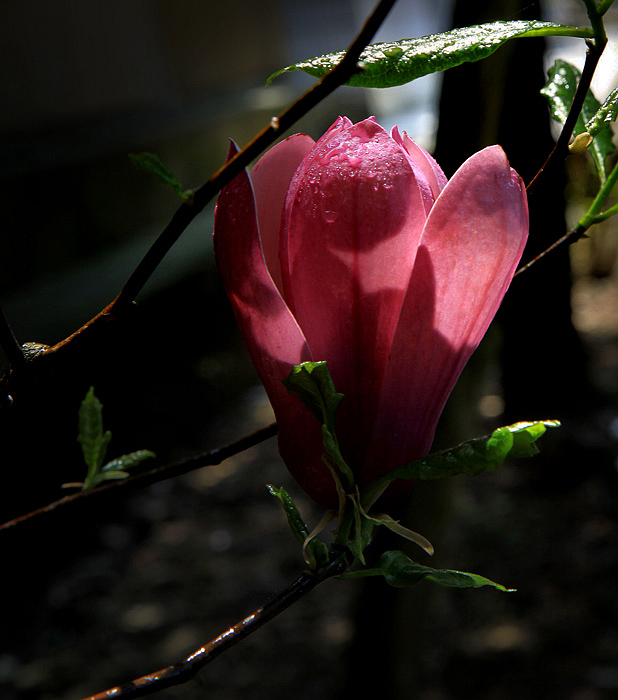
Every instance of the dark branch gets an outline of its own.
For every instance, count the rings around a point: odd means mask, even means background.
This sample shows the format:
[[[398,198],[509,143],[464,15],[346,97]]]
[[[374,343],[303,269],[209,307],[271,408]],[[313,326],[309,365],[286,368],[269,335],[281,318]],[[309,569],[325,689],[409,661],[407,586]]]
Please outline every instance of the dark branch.
[[[572,229],[527,263],[518,269],[513,276],[513,278],[526,271],[549,253],[561,245],[568,241],[575,242],[579,240],[583,237],[585,237],[584,230],[582,227],[577,226]]]
[[[159,236],[128,280],[118,296],[109,306],[70,336],[28,363],[32,372],[43,362],[51,360],[56,353],[64,352],[68,347],[90,338],[109,323],[124,315],[157,267],[190,223],[216,195],[220,190],[267,148],[282,134],[337,88],[347,82],[359,69],[357,62],[362,51],[371,40],[396,0],[381,0],[355,39],[350,45],[340,63],[264,129],[232,159],[195,192],[193,203],[181,205],[169,224]],[[14,377],[7,374],[0,379],[0,388],[8,395]]]
[[[201,669],[222,653],[261,627],[304,596],[324,580],[343,573],[349,564],[341,557],[337,557],[324,570],[317,572],[306,572],[292,585],[275,598],[180,662],[138,678],[127,683],[90,696],[87,700],[107,700],[111,698],[124,700],[142,697],[172,686],[182,684],[194,677]]]
[[[121,307],[134,301],[136,297],[169,250],[196,215],[211,201],[216,194],[288,129],[337,88],[348,81],[359,69],[357,63],[361,53],[372,38],[394,4],[397,0],[381,0],[358,35],[348,48],[341,62],[300,98],[277,117],[234,157],[195,192],[192,204],[182,205],[170,223],[155,242],[129,279],[114,303],[114,307]]]
[[[0,525],[0,531],[8,530],[26,522],[54,512],[62,507],[89,499],[96,498],[116,493],[118,489],[127,489],[141,487],[186,474],[191,471],[207,466],[216,466],[228,458],[246,450],[276,435],[277,431],[277,424],[273,423],[228,445],[169,464],[160,466],[122,480],[113,481],[94,489],[71,494],[36,510]]]
[[[560,135],[554,147],[543,165],[526,188],[528,194],[538,184],[538,180],[560,159],[564,159],[568,153],[568,148],[571,137],[582,108],[598,63],[608,40],[595,39],[594,41],[587,41],[587,50],[585,62],[581,77],[572,104]]]

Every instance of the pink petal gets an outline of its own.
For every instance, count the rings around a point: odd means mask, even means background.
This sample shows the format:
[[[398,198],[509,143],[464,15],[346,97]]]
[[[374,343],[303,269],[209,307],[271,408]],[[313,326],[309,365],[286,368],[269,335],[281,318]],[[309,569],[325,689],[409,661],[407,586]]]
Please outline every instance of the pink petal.
[[[282,456],[293,475],[307,493],[317,501],[327,506],[336,502],[333,480],[321,459],[322,445],[320,426],[296,396],[289,393],[281,383],[288,375],[294,365],[312,358],[303,334],[282,298],[266,267],[260,246],[253,193],[248,175],[244,170],[220,193],[215,212],[214,241],[215,253],[225,288],[252,360],[265,387],[279,424],[279,445]],[[229,158],[237,150],[232,145]]]
[[[354,467],[360,468],[371,431],[382,378],[426,215],[418,177],[410,165],[408,156],[373,119],[354,125],[337,123],[319,142],[297,171],[289,190],[284,215],[281,255],[285,297],[304,333],[315,360],[327,360],[336,388],[346,396],[339,411],[338,432],[344,453]]]
[[[427,221],[393,344],[390,360],[385,374],[374,432],[362,476],[365,485],[402,463],[418,458],[428,452],[440,414],[461,371],[491,322],[509,285],[526,242],[528,230],[528,209],[523,181],[510,167],[502,148],[494,146],[475,154],[460,167],[437,200]]]
[[[295,134],[277,144],[263,155],[250,172],[250,177],[255,197],[258,219],[260,240],[265,261],[272,278],[280,291],[282,290],[281,272],[279,261],[279,237],[284,201],[291,179],[302,160],[315,144],[312,138],[304,134]]]
[[[441,168],[432,156],[409,137],[405,131],[400,136],[397,125],[391,129],[391,135],[395,141],[403,147],[417,165],[422,170],[430,185],[434,201],[437,198],[446,185],[448,181]]]

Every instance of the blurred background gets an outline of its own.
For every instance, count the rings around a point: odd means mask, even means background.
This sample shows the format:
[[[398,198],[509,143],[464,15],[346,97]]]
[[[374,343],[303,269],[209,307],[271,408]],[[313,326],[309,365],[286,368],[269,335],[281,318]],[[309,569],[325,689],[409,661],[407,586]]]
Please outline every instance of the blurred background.
[[[542,439],[540,457],[472,480],[454,479],[452,484],[416,484],[404,522],[437,545],[434,560],[412,551],[421,563],[473,571],[518,589],[518,593],[446,590],[427,584],[397,592],[380,581],[324,584],[289,611],[209,666],[195,682],[160,694],[172,698],[348,697],[361,690],[397,700],[532,699],[606,700],[618,693],[618,472],[618,297],[615,224],[610,219],[586,240],[552,255],[513,283],[505,305],[452,397],[435,443],[440,448],[519,419],[560,418],[564,427]],[[58,343],[110,302],[179,205],[177,196],[132,167],[128,153],[154,151],[177,174],[185,188],[198,187],[224,162],[230,137],[242,145],[313,82],[307,75],[287,74],[265,88],[266,77],[287,64],[347,46],[374,5],[370,0],[150,0],[91,2],[37,0],[0,6],[0,211],[3,228],[0,261],[0,303],[20,342]],[[0,699],[76,699],[180,660],[260,605],[299,576],[303,562],[277,502],[266,493],[265,483],[281,484],[293,494],[310,524],[322,517],[288,477],[273,439],[216,467],[92,505],[67,510],[0,535],[4,563],[0,633]],[[273,420],[270,409],[241,343],[217,277],[211,250],[212,205],[194,222],[147,285],[129,322],[76,364],[15,395],[12,408],[0,414],[1,521],[64,496],[61,483],[84,479],[76,436],[78,406],[91,384],[104,405],[105,425],[113,431],[110,457],[141,448],[154,450],[160,464],[232,441]],[[384,91],[341,88],[294,128],[318,138],[341,113],[357,121],[373,113],[385,128],[397,124],[435,155],[449,177],[464,159],[486,144],[501,143],[524,180],[530,180],[552,147],[552,129],[539,91],[556,56],[583,66],[585,43],[575,38],[510,42],[490,59]],[[586,25],[583,2],[399,0],[376,40],[418,36],[485,21],[540,18]],[[586,155],[572,158],[531,197],[532,226],[527,261],[563,234],[582,214],[596,187]],[[593,87],[601,101],[616,84],[618,24],[613,10],[606,19],[611,42]]]

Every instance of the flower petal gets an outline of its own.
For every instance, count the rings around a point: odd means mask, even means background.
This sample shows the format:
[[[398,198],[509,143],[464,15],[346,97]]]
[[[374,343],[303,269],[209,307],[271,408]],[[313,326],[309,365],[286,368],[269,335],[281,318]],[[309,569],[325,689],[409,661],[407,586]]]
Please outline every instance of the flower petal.
[[[384,378],[376,423],[362,477],[365,485],[402,463],[418,458],[428,452],[440,414],[461,371],[491,322],[508,287],[524,248],[528,232],[528,214],[525,190],[520,177],[510,168],[502,148],[494,146],[479,152],[466,161],[454,175],[436,202],[427,221],[393,344],[390,360]]]
[[[375,415],[380,386],[426,216],[421,189],[430,190],[422,172],[413,169],[405,152],[372,118],[355,125],[337,122],[316,145],[300,166],[289,189],[284,216],[281,252],[284,294],[302,329],[315,360],[327,360],[336,388],[346,396],[339,411],[338,428],[344,455],[357,470],[361,466]]]
[[[260,244],[253,193],[247,172],[243,171],[220,193],[215,212],[214,240],[215,254],[225,288],[252,360],[264,385],[279,424],[279,446],[283,459],[304,490],[317,501],[330,507],[336,501],[335,487],[331,476],[321,459],[322,445],[320,427],[298,398],[288,392],[281,382],[286,378],[294,365],[313,359],[302,332],[283,300],[266,267]],[[233,145],[230,150],[230,157],[237,151]]]
[[[250,172],[250,177],[255,197],[261,245],[267,267],[280,292],[282,288],[281,273],[279,261],[279,238],[283,208],[286,195],[291,180],[302,160],[315,144],[314,140],[306,134],[294,134],[274,146],[261,157]]]
[[[430,185],[434,200],[437,198],[446,185],[448,181],[441,168],[432,156],[409,137],[405,131],[400,136],[397,125],[391,129],[391,135],[394,140],[402,146],[414,162],[421,168],[427,179]]]

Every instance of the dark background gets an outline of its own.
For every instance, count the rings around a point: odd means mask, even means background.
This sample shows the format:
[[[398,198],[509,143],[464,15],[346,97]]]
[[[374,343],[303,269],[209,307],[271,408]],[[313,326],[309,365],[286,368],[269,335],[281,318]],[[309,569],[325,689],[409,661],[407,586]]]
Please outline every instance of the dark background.
[[[160,694],[172,698],[345,697],[359,691],[420,700],[546,698],[606,700],[618,690],[618,607],[615,594],[618,554],[616,449],[618,437],[618,295],[615,282],[615,233],[611,221],[578,246],[555,254],[515,281],[500,316],[460,382],[444,418],[436,444],[445,446],[517,419],[560,418],[564,427],[543,438],[541,456],[475,479],[415,486],[405,522],[437,545],[434,560],[414,551],[419,562],[477,572],[519,590],[515,593],[448,590],[425,584],[401,593],[376,580],[367,584],[330,581],[207,668],[196,682]],[[229,136],[242,144],[310,81],[298,75],[262,89],[265,77],[284,64],[346,45],[363,20],[358,6],[348,2],[196,2],[79,3],[68,1],[2,8],[0,77],[5,107],[0,118],[2,244],[0,290],[3,307],[20,340],[55,344],[109,302],[178,205],[174,195],[133,169],[127,152],[157,152],[188,187],[198,185],[223,162]],[[301,553],[265,483],[283,485],[294,495],[310,524],[322,517],[287,476],[273,440],[216,466],[127,495],[74,507],[0,536],[3,555],[0,698],[78,698],[175,662],[249,613],[300,575]],[[79,404],[91,384],[105,405],[105,423],[113,432],[110,456],[148,447],[161,463],[234,440],[273,419],[239,338],[209,255],[212,210],[201,216],[150,282],[130,320],[78,363],[15,395],[13,409],[0,415],[1,502],[3,521],[64,495],[60,484],[84,478],[75,426]],[[546,107],[536,95],[543,82],[542,41],[528,40],[503,47],[492,59],[447,73],[435,153],[448,175],[479,147],[499,141],[527,181],[551,148]],[[531,256],[558,238],[595,186],[584,156],[569,161],[570,184],[557,172],[532,199]],[[318,138],[340,112],[361,120],[374,106],[368,93],[343,88],[297,127]],[[454,26],[533,15],[535,3],[457,3]],[[398,38],[450,27],[445,7],[434,3],[428,16],[440,15],[439,28],[417,30],[394,19]],[[575,13],[564,20],[585,23]],[[579,4],[561,4],[574,13]]]

